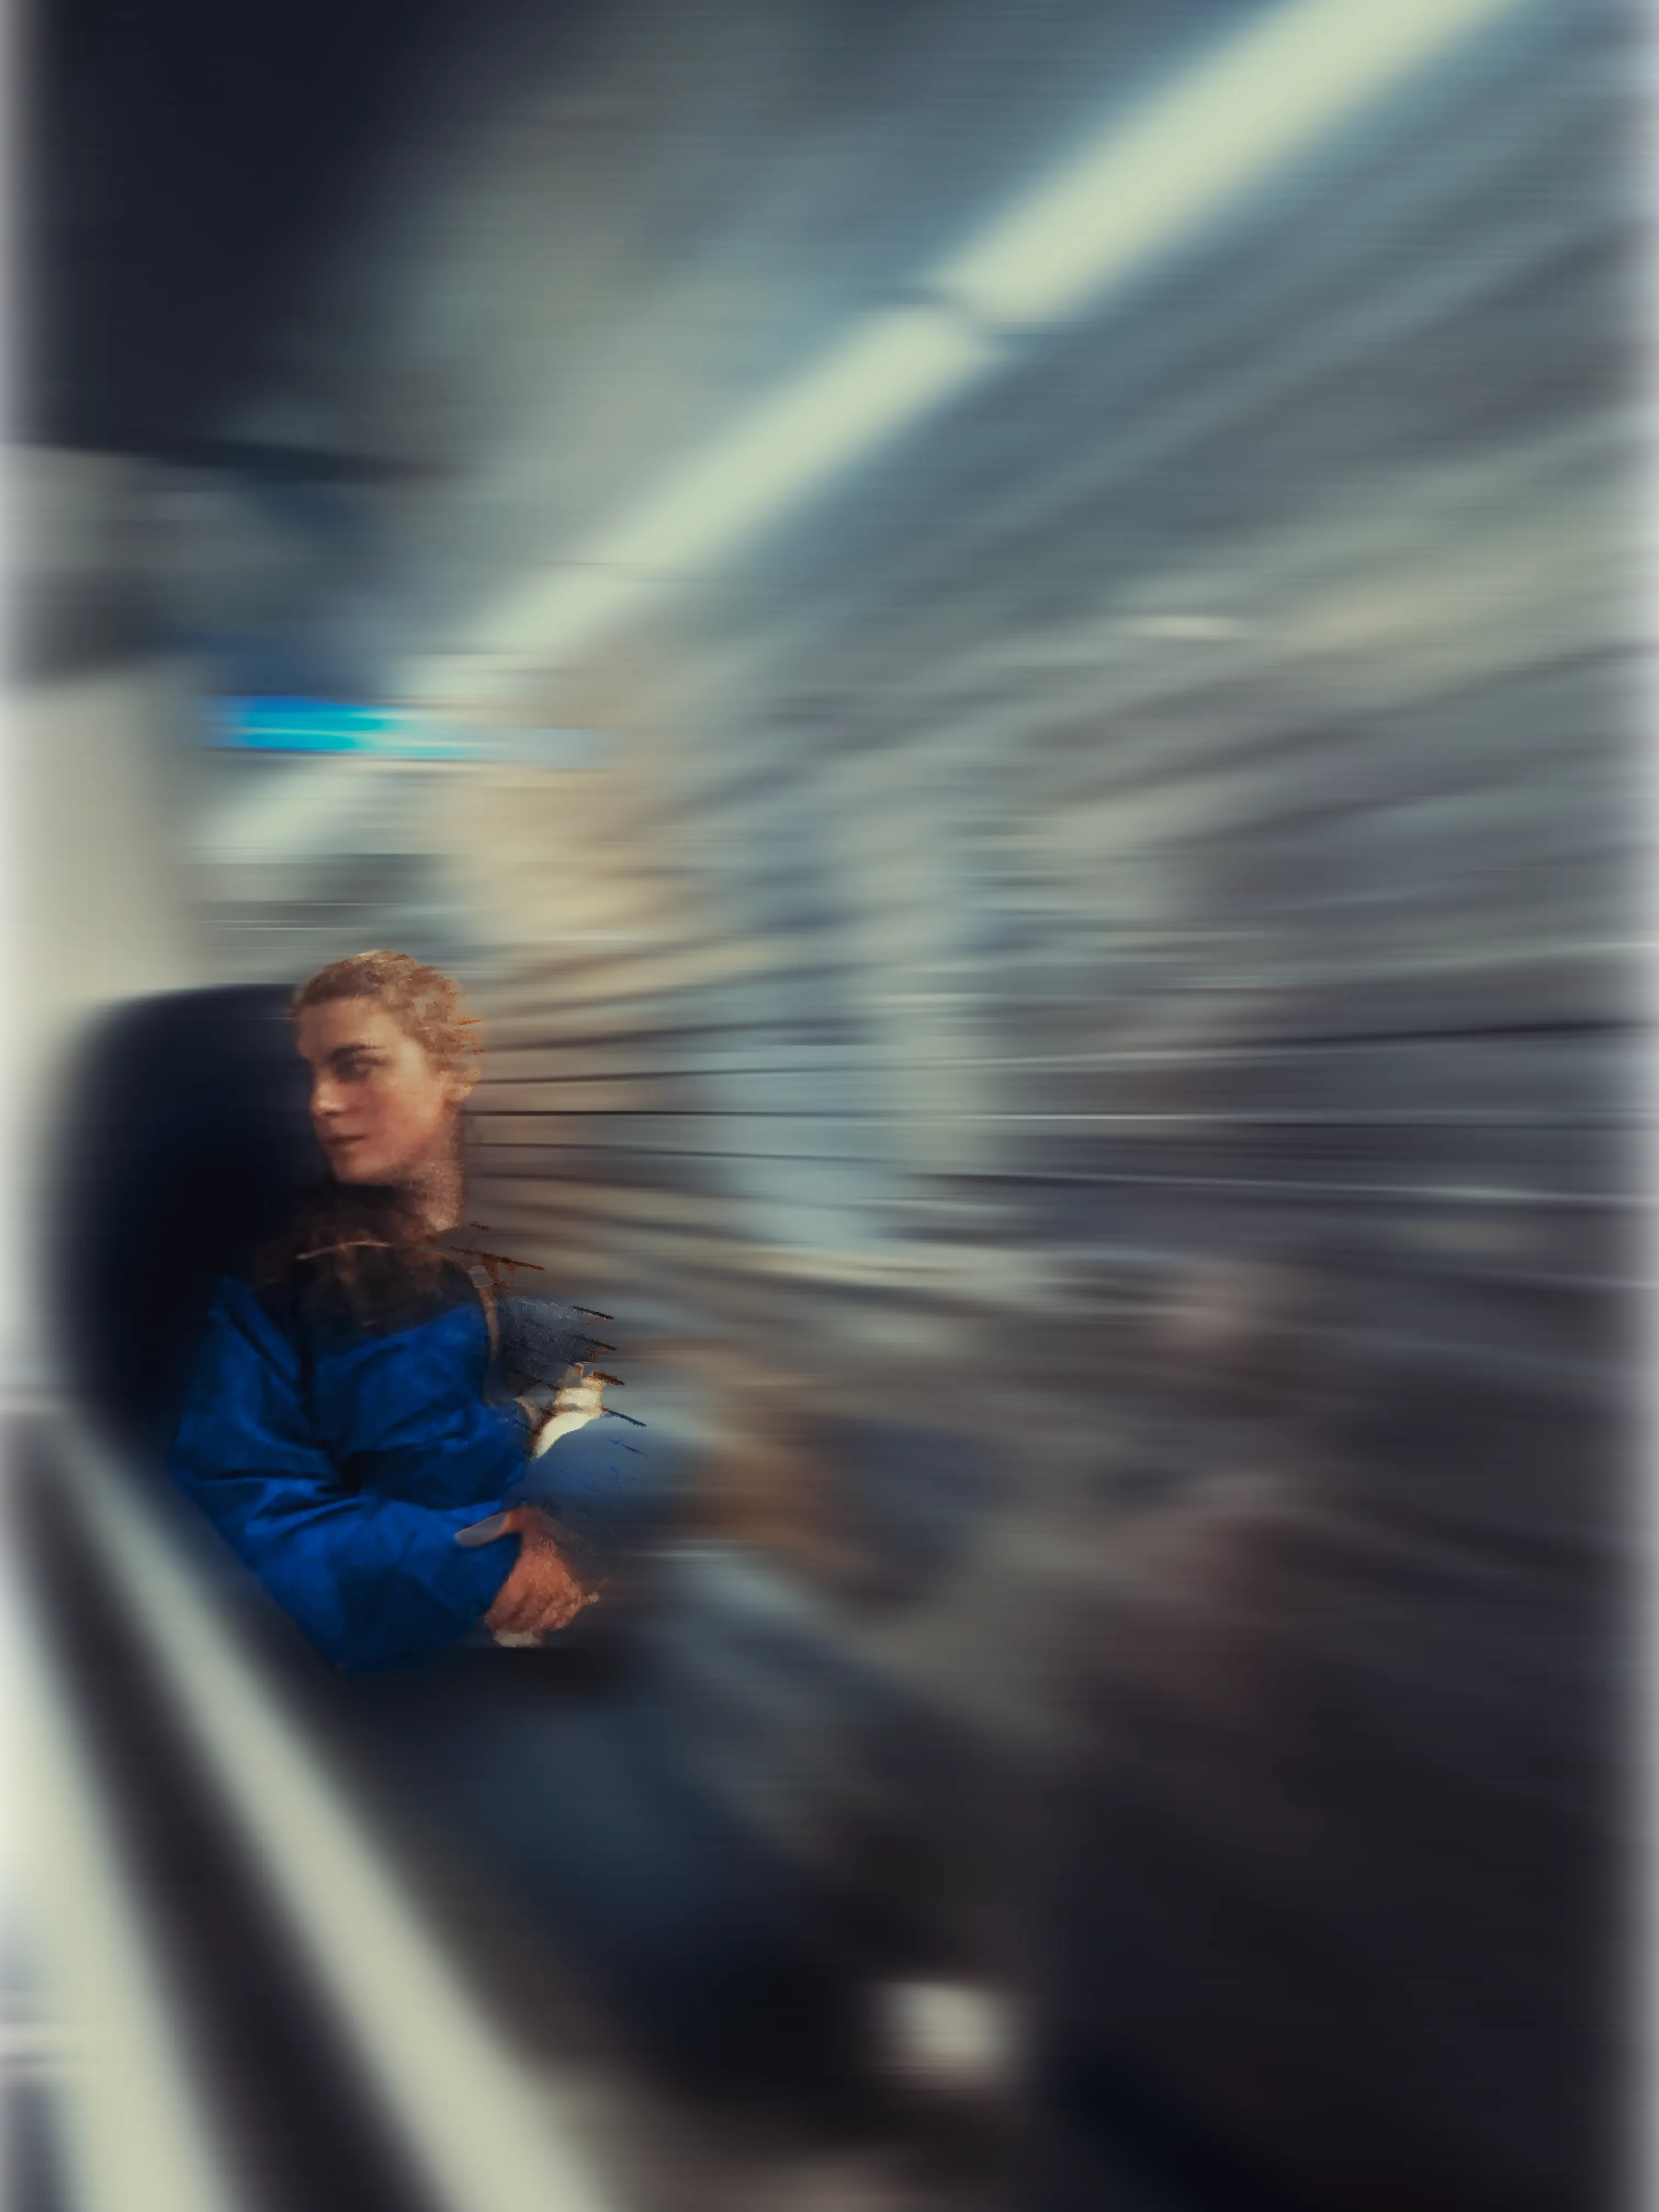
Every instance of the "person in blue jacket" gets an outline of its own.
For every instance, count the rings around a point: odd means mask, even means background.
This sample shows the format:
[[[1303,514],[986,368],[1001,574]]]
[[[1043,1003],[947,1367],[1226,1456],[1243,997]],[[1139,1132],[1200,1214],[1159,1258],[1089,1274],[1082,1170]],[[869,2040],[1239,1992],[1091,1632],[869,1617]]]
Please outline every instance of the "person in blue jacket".
[[[292,1003],[300,1051],[312,1071],[311,1115],[331,1179],[246,1279],[222,1279],[168,1462],[175,1478],[325,1657],[349,1672],[411,1663],[484,1627],[502,1642],[534,1643],[565,1626],[591,1598],[541,1514],[527,1504],[503,1507],[532,1456],[603,1412],[601,1381],[579,1369],[548,1412],[486,1403],[493,1285],[441,1242],[462,1219],[461,1110],[477,1078],[476,1033],[453,981],[403,953],[374,951],[331,964],[299,989]],[[457,1535],[502,1512],[495,1540],[458,1544]]]

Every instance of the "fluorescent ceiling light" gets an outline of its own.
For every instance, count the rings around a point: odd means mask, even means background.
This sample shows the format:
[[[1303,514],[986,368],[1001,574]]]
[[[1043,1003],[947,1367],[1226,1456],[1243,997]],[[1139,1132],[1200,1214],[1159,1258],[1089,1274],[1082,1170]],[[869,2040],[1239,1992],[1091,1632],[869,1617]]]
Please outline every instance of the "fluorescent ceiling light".
[[[877,314],[598,538],[530,580],[470,641],[475,697],[503,696],[524,674],[564,665],[673,581],[707,568],[890,436],[1006,356],[1009,336],[1093,307],[1416,71],[1528,0],[1295,0],[1252,22],[1146,107],[1113,121],[1063,167],[920,280],[914,296],[927,304]],[[442,692],[447,678],[438,661],[411,688]]]
[[[1165,251],[1449,47],[1516,6],[1517,0],[1301,0],[1258,19],[1144,112],[1110,130],[936,271],[932,282],[991,321],[1004,325],[1046,321],[1094,303]]]
[[[857,328],[831,355],[694,460],[663,489],[580,556],[574,574],[561,570],[527,586],[490,623],[481,643],[484,653],[556,661],[562,650],[590,637],[661,584],[719,558],[793,500],[826,480],[982,368],[994,349],[986,337],[929,307],[888,312]]]

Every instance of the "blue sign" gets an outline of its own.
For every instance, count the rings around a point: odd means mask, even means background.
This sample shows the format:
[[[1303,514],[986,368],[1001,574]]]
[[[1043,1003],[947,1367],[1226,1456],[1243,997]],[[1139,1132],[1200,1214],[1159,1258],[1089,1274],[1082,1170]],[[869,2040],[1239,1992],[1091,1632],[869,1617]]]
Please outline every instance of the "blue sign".
[[[450,725],[417,710],[292,697],[247,696],[219,699],[213,703],[211,743],[232,750],[307,755],[349,754],[409,760],[496,762],[549,769],[588,766],[599,747],[598,732],[580,728],[513,729],[468,729]]]

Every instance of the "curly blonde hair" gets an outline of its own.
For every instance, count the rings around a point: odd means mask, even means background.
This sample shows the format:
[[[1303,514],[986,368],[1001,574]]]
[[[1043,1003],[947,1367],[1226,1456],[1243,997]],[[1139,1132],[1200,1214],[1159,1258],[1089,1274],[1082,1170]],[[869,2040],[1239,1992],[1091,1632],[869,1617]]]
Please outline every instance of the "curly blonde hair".
[[[465,1000],[459,985],[437,969],[397,951],[374,949],[338,960],[321,969],[294,993],[288,1012],[296,1020],[307,1008],[334,1000],[368,997],[384,1007],[407,1035],[421,1044],[438,1066],[457,1073],[476,1073],[481,1054],[480,1024],[464,1012]]]

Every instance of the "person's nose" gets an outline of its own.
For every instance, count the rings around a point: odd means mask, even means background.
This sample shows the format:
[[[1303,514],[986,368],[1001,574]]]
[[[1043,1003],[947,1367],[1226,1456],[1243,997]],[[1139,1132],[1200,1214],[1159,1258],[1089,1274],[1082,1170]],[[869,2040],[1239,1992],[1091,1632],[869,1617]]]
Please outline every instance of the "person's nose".
[[[338,1085],[325,1073],[313,1077],[311,1092],[311,1113],[313,1120],[320,1122],[333,1120],[341,1110],[342,1101]]]

